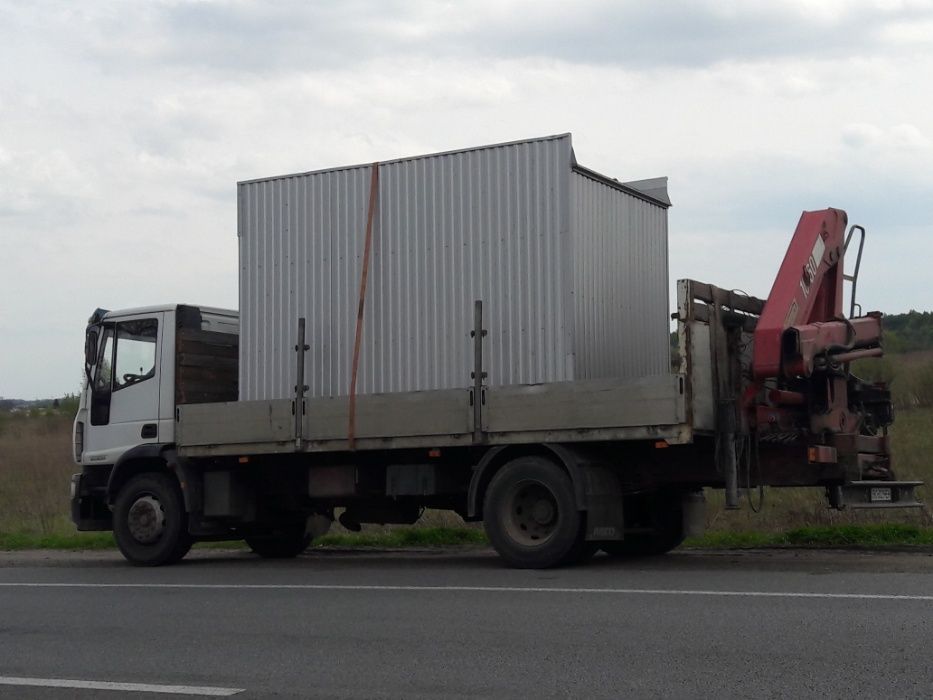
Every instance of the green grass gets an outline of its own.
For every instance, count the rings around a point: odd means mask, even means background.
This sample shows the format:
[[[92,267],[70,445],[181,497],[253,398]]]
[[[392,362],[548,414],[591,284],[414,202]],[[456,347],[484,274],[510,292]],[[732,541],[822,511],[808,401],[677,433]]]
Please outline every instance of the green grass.
[[[912,546],[933,546],[933,529],[895,523],[881,524],[818,526],[801,527],[781,532],[741,532],[730,531],[710,532],[700,537],[688,539],[684,544],[685,549],[736,549],[793,546],[840,548],[853,547],[874,548]]]
[[[111,532],[98,532],[78,533],[70,534],[5,533],[0,533],[0,550],[5,551],[34,550],[98,550],[115,548],[115,544]]]
[[[344,533],[330,534],[314,541],[313,547],[366,548],[434,547],[458,545],[487,545],[487,540],[483,531],[475,528],[455,527],[414,527],[396,529],[384,532]],[[45,535],[33,533],[0,533],[0,551],[45,550],[100,550],[116,548],[112,534],[108,532],[81,533]],[[240,541],[197,543],[197,548],[214,549],[242,549],[246,545]]]
[[[713,531],[700,537],[688,539],[682,546],[686,549],[739,549],[781,547],[855,548],[916,547],[933,547],[933,529],[895,523],[860,525],[810,526],[778,532],[742,531]],[[412,547],[439,547],[465,545],[484,546],[489,544],[484,532],[475,528],[437,527],[413,527],[381,532],[329,534],[315,541],[314,548],[389,549]],[[115,547],[111,533],[78,533],[70,535],[0,534],[0,550],[95,550],[110,549]],[[199,544],[198,548],[219,549],[242,549],[245,545],[241,542],[212,542]]]
[[[116,545],[111,532],[76,532],[65,534],[55,534],[47,535],[24,532],[17,533],[0,533],[0,551],[48,550],[71,551],[86,551],[116,549]],[[242,549],[247,546],[241,541],[226,541],[222,542],[198,542],[195,547],[201,549]]]
[[[681,547],[685,549],[744,549],[770,547],[782,544],[781,539],[783,534],[779,533],[756,532],[752,531],[712,531],[698,537],[688,538]]]
[[[842,525],[831,527],[805,527],[788,531],[785,535],[788,545],[824,546],[851,546],[922,545],[926,546],[933,545],[933,529],[895,523],[885,523],[870,525]]]

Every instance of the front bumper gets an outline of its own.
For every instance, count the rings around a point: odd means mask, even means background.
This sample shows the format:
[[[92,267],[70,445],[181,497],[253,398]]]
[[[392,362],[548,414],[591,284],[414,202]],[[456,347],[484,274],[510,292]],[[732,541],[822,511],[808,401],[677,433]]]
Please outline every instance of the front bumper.
[[[96,473],[84,473],[72,474],[71,483],[71,518],[79,531],[112,531],[112,513],[107,502],[106,485],[106,480],[101,484],[100,476]]]

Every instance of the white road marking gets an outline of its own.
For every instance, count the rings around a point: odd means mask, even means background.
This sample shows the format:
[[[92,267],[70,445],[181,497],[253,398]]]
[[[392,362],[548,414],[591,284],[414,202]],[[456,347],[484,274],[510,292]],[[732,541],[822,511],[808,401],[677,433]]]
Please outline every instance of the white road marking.
[[[730,597],[840,599],[908,601],[933,602],[933,595],[765,591],[665,589],[609,588],[531,587],[507,586],[460,586],[372,585],[310,584],[218,584],[176,583],[79,583],[57,582],[0,582],[0,588],[59,588],[100,589],[118,588],[134,589],[233,590],[383,591],[438,592],[533,593],[592,594]]]
[[[167,685],[115,682],[19,677],[8,677],[0,676],[0,685],[76,689],[102,690],[128,692],[142,692],[183,695],[228,697],[242,692],[246,689],[200,686]]]

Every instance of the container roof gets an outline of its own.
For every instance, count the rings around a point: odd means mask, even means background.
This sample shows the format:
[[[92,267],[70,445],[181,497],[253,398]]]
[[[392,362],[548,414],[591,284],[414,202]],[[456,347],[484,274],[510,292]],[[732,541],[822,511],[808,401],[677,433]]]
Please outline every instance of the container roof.
[[[380,166],[425,159],[531,143],[566,139],[570,148],[570,159],[574,171],[644,200],[666,207],[672,206],[667,191],[667,177],[662,177],[645,180],[625,182],[604,175],[578,164],[572,146],[572,133],[564,133],[457,149],[379,161]],[[237,185],[242,185],[364,168],[370,168],[373,163],[360,163],[308,171],[257,178],[238,181]]]
[[[530,143],[566,139],[570,141],[572,133],[566,133],[511,141],[443,151],[378,161],[379,165],[386,165],[444,156]],[[287,174],[250,179],[238,181],[238,185],[319,174],[372,167],[372,162],[362,163]]]

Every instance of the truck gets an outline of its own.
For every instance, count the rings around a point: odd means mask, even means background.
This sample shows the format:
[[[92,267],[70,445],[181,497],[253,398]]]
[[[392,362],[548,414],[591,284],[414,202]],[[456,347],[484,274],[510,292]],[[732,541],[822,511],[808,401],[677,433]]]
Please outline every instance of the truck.
[[[367,523],[413,525],[427,508],[452,511],[468,522],[482,522],[492,546],[510,567],[547,568],[581,561],[601,550],[614,557],[658,555],[672,550],[704,524],[705,489],[722,489],[727,510],[760,503],[765,487],[810,487],[824,490],[831,508],[916,508],[915,482],[896,479],[890,454],[891,396],[885,385],[858,379],[853,363],[882,355],[882,313],[862,313],[855,294],[866,232],[838,208],[803,212],[766,300],[695,280],[678,280],[675,313],[668,305],[666,177],[622,183],[577,164],[569,133],[551,137],[238,183],[240,311],[181,303],[92,313],[86,328],[83,387],[74,427],[74,459],[82,468],[71,480],[71,516],[79,530],[112,530],[121,553],[134,565],[177,563],[197,541],[244,540],[259,557],[295,557],[336,520],[352,531]],[[843,312],[845,282],[851,284],[848,314]],[[670,321],[676,321],[676,349],[671,353]]]

